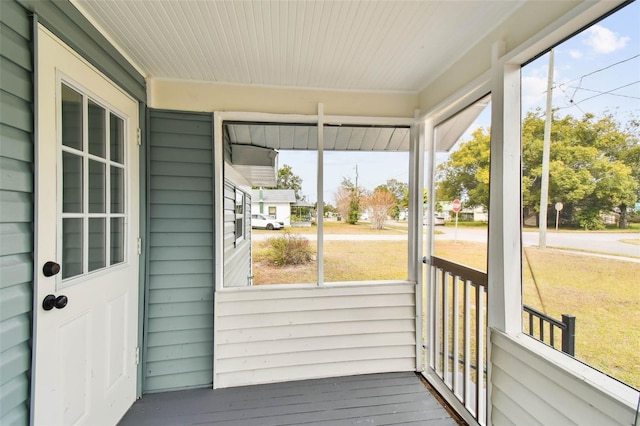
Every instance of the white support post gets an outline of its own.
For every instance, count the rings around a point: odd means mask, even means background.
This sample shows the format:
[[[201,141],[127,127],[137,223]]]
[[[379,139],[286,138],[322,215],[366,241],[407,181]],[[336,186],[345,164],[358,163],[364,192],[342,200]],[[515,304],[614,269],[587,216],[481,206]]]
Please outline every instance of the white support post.
[[[492,387],[491,328],[510,334],[519,334],[522,329],[522,302],[521,181],[521,127],[520,78],[521,66],[516,63],[508,63],[502,58],[505,50],[505,42],[497,42],[493,45],[492,84],[491,149],[488,252],[487,325],[487,374],[486,383],[487,395],[486,416],[488,425],[492,425]]]
[[[426,329],[425,341],[421,341],[423,346],[426,342],[429,348],[426,352],[426,368],[434,362],[433,355],[433,341],[432,330],[435,330],[434,325],[435,318],[432,307],[435,293],[432,269],[430,263],[426,263],[426,279],[423,283],[423,291],[421,296],[426,309],[424,309],[426,320],[423,320],[423,325]],[[435,204],[435,181],[434,177],[435,169],[435,139],[433,121],[429,119],[423,122],[422,133],[424,137],[424,147],[423,158],[426,151],[429,155],[426,167],[428,207],[428,212],[432,212]],[[433,253],[434,239],[432,229],[429,229],[429,233],[420,238],[423,242],[426,237],[426,243],[422,255],[429,259]],[[421,215],[418,219],[421,236],[425,234],[423,232],[424,228],[423,222],[424,209]]]
[[[213,117],[213,156],[214,168],[213,184],[214,206],[222,206],[224,205],[223,191],[224,173],[224,154],[223,121],[218,112],[214,112]],[[223,243],[224,221],[224,215],[221,208],[219,210],[214,208],[213,222],[214,236],[214,267],[215,291],[223,289],[223,273],[224,263],[223,256],[224,252]]]
[[[418,121],[419,111],[416,111],[416,122],[411,129],[409,184],[410,203],[409,218],[409,240],[408,259],[409,281],[416,281],[415,297],[416,321],[415,325],[416,335],[416,371],[424,371],[423,358],[423,327],[424,323],[423,310],[423,266],[422,262],[423,244],[422,221],[423,208],[424,168],[424,121]]]
[[[323,251],[324,207],[324,196],[323,191],[324,185],[323,178],[324,174],[323,169],[324,131],[324,112],[323,103],[318,103],[317,130],[318,135],[317,162],[317,255],[316,259],[317,265],[317,272],[318,286],[324,283]]]
[[[520,65],[507,63],[498,60],[498,48],[494,47],[494,60],[492,80],[491,164],[490,181],[489,233],[488,262],[488,325],[506,333],[520,333],[522,329],[522,279],[521,265],[522,259],[521,226],[521,130],[520,103]]]

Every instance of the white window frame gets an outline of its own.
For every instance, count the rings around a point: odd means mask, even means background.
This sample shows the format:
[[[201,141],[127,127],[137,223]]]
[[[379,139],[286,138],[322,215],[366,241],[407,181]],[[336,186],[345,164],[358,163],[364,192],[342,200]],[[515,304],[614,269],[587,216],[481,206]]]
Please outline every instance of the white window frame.
[[[422,134],[418,129],[421,125],[421,121],[414,118],[351,116],[325,116],[323,103],[318,103],[318,114],[312,115],[290,114],[281,114],[229,111],[214,112],[214,181],[214,206],[223,206],[224,158],[223,123],[227,121],[310,124],[317,126],[318,135],[317,162],[317,193],[318,217],[323,217],[323,172],[323,132],[325,123],[340,125],[370,125],[411,127],[412,132],[411,136],[409,181],[420,187],[413,189],[422,192],[422,178],[418,178],[418,168],[422,167],[422,152],[421,147],[424,142]],[[416,221],[411,218],[422,218],[423,204],[414,202],[410,207],[410,217],[408,244],[409,257],[408,264],[408,280],[397,280],[398,283],[421,283],[422,227],[421,221]],[[216,237],[214,242],[216,291],[224,290],[224,245],[223,241],[224,217],[217,213],[214,217],[214,233]],[[332,285],[368,285],[372,281],[357,281],[341,283],[324,283],[323,257],[323,221],[319,220],[317,226],[317,241],[318,283],[302,284],[302,287]],[[260,291],[260,287],[252,287],[248,290]],[[292,284],[283,284],[288,288],[292,288]]]
[[[246,236],[247,210],[247,204],[246,202],[247,198],[247,194],[243,191],[236,187],[235,188],[235,203],[234,212],[235,216],[234,225],[235,245],[236,247],[241,243],[247,239]],[[242,213],[238,213],[238,208],[240,205],[242,209]],[[238,235],[238,229],[242,230],[241,231],[240,235]],[[240,227],[238,225],[241,220]]]

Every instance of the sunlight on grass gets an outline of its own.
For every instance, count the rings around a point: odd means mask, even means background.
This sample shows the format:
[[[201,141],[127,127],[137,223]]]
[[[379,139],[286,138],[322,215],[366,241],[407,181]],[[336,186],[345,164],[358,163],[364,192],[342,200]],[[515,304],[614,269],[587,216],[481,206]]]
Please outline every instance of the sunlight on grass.
[[[640,274],[640,264],[624,261],[553,250],[541,250],[526,247],[523,259],[524,302],[559,320],[564,313],[576,316],[576,358],[635,387],[640,388],[640,326],[640,292],[637,285]],[[325,282],[407,279],[407,243],[402,241],[376,241],[374,245],[369,241],[325,241]],[[268,264],[265,244],[256,242],[254,246],[254,284],[283,283],[317,283],[317,266],[315,261],[305,265],[293,267],[279,267]],[[484,271],[487,267],[486,244],[471,242],[436,241],[435,255]],[[337,224],[335,229],[345,228],[371,234],[372,230],[351,225]]]

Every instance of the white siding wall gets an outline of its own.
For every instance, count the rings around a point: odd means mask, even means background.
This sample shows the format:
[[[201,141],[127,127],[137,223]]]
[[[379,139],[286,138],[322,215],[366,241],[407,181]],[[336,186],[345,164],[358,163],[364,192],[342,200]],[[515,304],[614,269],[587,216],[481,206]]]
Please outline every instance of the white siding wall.
[[[599,373],[587,366],[526,336],[510,337],[492,329],[491,336],[492,384],[492,424],[497,425],[525,424],[530,425],[633,425],[636,404],[638,400],[638,392]]]
[[[215,293],[215,335],[214,386],[218,388],[273,382],[381,372],[415,371],[415,285],[411,283],[350,284],[313,287],[264,286],[247,289],[229,289]]]
[[[236,242],[235,223],[235,186],[231,181],[226,181],[224,187],[224,287],[238,287],[251,285],[249,279],[251,275],[251,231],[249,207],[251,205],[250,194],[246,193],[245,203],[244,240]]]

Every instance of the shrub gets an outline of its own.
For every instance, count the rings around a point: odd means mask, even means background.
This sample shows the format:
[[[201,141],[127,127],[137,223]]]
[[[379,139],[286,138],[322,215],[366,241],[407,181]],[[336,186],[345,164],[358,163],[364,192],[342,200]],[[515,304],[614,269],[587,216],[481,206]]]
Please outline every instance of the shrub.
[[[270,238],[267,241],[270,246],[268,257],[277,265],[294,265],[303,264],[312,260],[313,252],[308,239],[299,235],[293,235],[286,231],[283,236]]]
[[[604,229],[604,225],[602,220],[599,215],[599,210],[593,209],[585,208],[576,213],[576,218],[578,222],[579,226],[585,230],[599,230]]]

